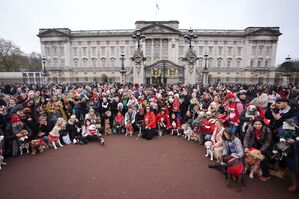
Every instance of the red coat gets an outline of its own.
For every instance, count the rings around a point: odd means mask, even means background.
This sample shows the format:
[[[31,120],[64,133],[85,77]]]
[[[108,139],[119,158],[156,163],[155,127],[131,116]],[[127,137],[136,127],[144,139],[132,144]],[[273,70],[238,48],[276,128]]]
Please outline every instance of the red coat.
[[[172,108],[174,112],[180,112],[180,102],[177,98],[176,101],[175,99],[172,105]]]
[[[149,123],[145,126],[147,127],[156,128],[156,117],[154,113],[152,112],[148,113],[146,113],[144,118],[146,119],[147,118],[149,119]]]
[[[243,105],[239,102],[232,102],[229,107],[229,113],[228,111],[229,120],[230,122],[234,122],[235,124],[235,122],[240,123],[239,119],[240,115],[241,111],[242,113]],[[241,107],[242,105],[242,109]]]
[[[168,129],[170,127],[170,123],[169,116],[167,114],[163,114],[163,115],[160,113],[158,113],[156,117],[156,120],[158,123],[161,122],[162,117],[164,119],[164,123]]]

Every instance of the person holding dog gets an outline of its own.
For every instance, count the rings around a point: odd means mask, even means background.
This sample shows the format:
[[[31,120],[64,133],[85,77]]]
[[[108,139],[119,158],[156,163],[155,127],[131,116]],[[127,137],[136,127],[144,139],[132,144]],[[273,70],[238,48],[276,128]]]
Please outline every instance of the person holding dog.
[[[270,175],[268,165],[268,159],[271,148],[272,137],[272,133],[270,129],[265,125],[262,118],[258,117],[253,120],[252,124],[247,130],[245,134],[243,143],[245,150],[244,148],[245,153],[249,152],[250,148],[254,148],[261,151],[261,152],[265,157],[260,163],[262,171],[262,175],[258,178],[261,179],[259,180],[266,181],[270,179]]]

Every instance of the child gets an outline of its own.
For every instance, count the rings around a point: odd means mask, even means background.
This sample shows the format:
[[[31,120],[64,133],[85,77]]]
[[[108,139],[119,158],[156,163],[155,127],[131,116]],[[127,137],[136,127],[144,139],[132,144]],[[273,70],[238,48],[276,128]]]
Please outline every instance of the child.
[[[123,134],[124,132],[124,126],[125,122],[124,120],[124,116],[123,116],[121,111],[118,111],[118,112],[114,119],[114,133]]]
[[[85,122],[85,123],[82,129],[82,140],[84,144],[87,144],[88,142],[88,140],[97,139],[100,143],[100,144],[104,145],[104,139],[101,134],[97,131],[96,127],[93,123],[92,125],[90,119],[86,119]]]
[[[170,122],[170,126],[169,131],[170,129],[170,135],[171,135],[177,134],[177,136],[180,136],[180,132],[179,131],[181,124],[180,125],[180,120],[176,117],[176,113],[172,113],[171,115]]]

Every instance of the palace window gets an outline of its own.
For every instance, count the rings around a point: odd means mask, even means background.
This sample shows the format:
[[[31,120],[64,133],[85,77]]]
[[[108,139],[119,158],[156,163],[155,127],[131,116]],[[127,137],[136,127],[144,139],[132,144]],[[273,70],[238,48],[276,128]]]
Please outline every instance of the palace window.
[[[92,59],[92,65],[94,69],[96,66],[96,59]]]
[[[78,68],[78,60],[76,59],[75,58],[74,63],[75,68]]]
[[[251,60],[250,63],[250,67],[254,67],[254,60]]]
[[[237,56],[241,56],[242,52],[242,47],[238,47],[237,50]]]
[[[114,68],[115,66],[115,59],[111,59],[111,67]]]
[[[45,47],[46,56],[51,56],[51,52],[49,47]]]
[[[101,56],[104,57],[106,56],[106,48],[105,47],[101,47]]]
[[[228,47],[227,50],[228,48],[228,56],[232,56],[232,47]]]
[[[268,57],[271,53],[271,49],[272,50],[271,46],[267,46],[266,50],[266,54]]]
[[[53,56],[57,56],[57,46],[53,46]]]
[[[125,54],[125,47],[123,46],[120,47],[120,52],[121,54]]]
[[[111,46],[111,56],[110,54],[111,57],[115,57],[115,47],[113,46]]]
[[[203,59],[199,59],[198,63],[199,67],[203,67]]]
[[[78,56],[78,49],[79,48],[75,47],[73,49],[74,56]]]
[[[217,67],[220,68],[222,63],[222,60],[220,59],[218,59],[217,63]]]
[[[204,47],[203,46],[199,46],[199,55],[203,55],[203,51]]]
[[[61,67],[64,67],[65,65],[65,60],[63,59],[61,59],[60,64],[61,62]]]
[[[56,59],[54,59],[54,63],[53,61],[54,67],[58,67],[58,60]]]
[[[95,57],[96,55],[96,47],[92,47],[92,56]]]
[[[154,55],[155,57],[159,57],[160,55],[160,40],[155,39],[154,42]]]
[[[104,59],[102,59],[102,67],[106,67],[106,60]]]
[[[262,56],[263,54],[263,46],[259,46],[259,55]]]
[[[184,56],[184,46],[179,46],[179,54],[180,58],[182,56]]]
[[[212,67],[212,63],[213,59],[211,57],[208,61],[208,67],[211,68]]]
[[[83,67],[86,68],[87,66],[87,59],[83,59]]]
[[[209,46],[209,54],[210,56],[213,55],[213,46]]]
[[[269,63],[270,62],[266,61],[265,62],[264,66],[267,67],[268,67]]]
[[[168,54],[168,40],[167,39],[163,39],[162,42],[162,55],[167,56]]]
[[[87,47],[82,47],[82,55],[86,57],[87,55]]]
[[[64,47],[60,47],[60,57],[64,57]]]
[[[133,56],[134,52],[134,46],[131,46],[130,49],[130,55]]]
[[[262,61],[260,60],[258,60],[257,65],[257,67],[261,67]]]
[[[227,68],[230,68],[231,66],[231,60],[229,58],[227,61]]]
[[[146,53],[145,51],[146,55],[147,56],[151,56],[151,47],[152,45],[151,40],[146,40]]]
[[[223,47],[222,46],[218,46],[218,55],[221,56],[222,54]]]
[[[241,62],[242,61],[238,59],[236,63],[236,67],[239,68],[240,68]]]
[[[251,54],[255,56],[256,54],[256,46],[252,46]]]

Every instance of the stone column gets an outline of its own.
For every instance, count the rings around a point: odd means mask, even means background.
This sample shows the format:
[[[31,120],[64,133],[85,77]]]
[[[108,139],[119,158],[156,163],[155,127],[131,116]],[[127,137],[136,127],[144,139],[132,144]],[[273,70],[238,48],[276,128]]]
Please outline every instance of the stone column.
[[[185,61],[185,82],[183,83],[188,84],[195,84],[196,80],[196,60],[199,58],[196,55],[195,51],[191,49],[188,49],[184,58],[183,59],[184,63]]]
[[[138,49],[137,50],[136,49],[132,58],[131,58],[134,63],[133,64],[133,83],[138,84],[144,84],[144,62],[146,58],[144,57],[143,52],[142,50]]]

